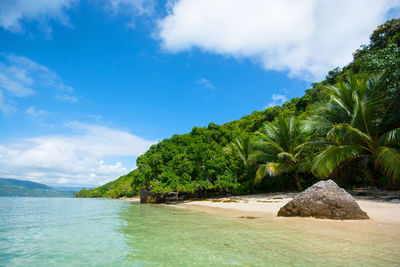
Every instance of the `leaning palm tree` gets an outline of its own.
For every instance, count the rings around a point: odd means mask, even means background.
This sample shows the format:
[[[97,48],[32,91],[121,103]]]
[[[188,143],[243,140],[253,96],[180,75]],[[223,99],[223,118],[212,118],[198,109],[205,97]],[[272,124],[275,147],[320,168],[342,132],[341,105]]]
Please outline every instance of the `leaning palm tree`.
[[[390,186],[394,187],[400,176],[400,128],[396,128],[386,131],[382,126],[382,121],[385,113],[388,108],[386,105],[388,97],[379,85],[381,75],[372,76],[367,80],[358,78],[350,74],[344,82],[341,82],[335,86],[330,86],[326,88],[326,92],[332,98],[328,104],[316,109],[316,113],[320,114],[312,118],[312,122],[318,128],[326,133],[326,139],[329,144],[314,160],[312,168],[312,172],[317,176],[322,178],[327,177],[344,164],[353,160],[362,158],[366,161],[372,162],[388,179]]]
[[[275,122],[267,122],[261,130],[259,134],[260,140],[255,143],[255,151],[253,156],[257,161],[259,163],[255,178],[255,182],[260,182],[261,179],[268,175],[275,176],[286,173],[293,173],[299,191],[303,190],[298,174],[300,172],[308,171],[311,167],[305,156],[304,150],[311,137],[310,131],[307,130],[303,122],[293,117],[289,119],[283,117],[279,117]]]

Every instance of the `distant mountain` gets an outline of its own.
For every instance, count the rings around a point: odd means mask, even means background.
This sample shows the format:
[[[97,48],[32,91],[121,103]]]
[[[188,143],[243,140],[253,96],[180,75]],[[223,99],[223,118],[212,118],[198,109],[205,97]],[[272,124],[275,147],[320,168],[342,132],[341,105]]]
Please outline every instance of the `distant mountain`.
[[[29,181],[9,179],[0,178],[0,196],[4,196],[35,197],[71,197],[73,194],[73,192],[62,192],[55,189],[46,185]]]
[[[62,192],[73,192],[71,193],[77,192],[83,189],[84,188],[91,189],[89,188],[93,188],[96,186],[88,187],[70,187],[64,186],[60,187],[56,186],[58,187],[52,187],[55,189]]]

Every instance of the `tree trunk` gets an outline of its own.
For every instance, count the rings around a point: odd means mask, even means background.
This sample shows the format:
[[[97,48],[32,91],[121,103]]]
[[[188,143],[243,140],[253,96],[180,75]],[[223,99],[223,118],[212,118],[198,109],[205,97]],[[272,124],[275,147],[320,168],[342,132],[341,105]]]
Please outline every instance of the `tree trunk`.
[[[303,188],[300,181],[298,176],[298,172],[296,170],[295,172],[295,177],[298,188],[299,191],[303,191]]]

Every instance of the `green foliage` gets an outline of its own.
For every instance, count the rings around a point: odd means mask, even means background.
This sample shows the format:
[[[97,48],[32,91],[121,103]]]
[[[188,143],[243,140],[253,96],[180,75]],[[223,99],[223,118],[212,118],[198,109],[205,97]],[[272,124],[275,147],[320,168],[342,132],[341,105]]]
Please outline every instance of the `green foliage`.
[[[383,173],[389,180],[389,185],[396,187],[400,178],[400,151],[399,140],[400,130],[399,128],[384,132],[385,128],[382,126],[386,112],[388,108],[387,104],[390,98],[388,91],[381,88],[382,75],[376,75],[372,76],[367,80],[355,76],[350,73],[345,82],[341,82],[334,86],[326,86],[326,92],[331,98],[330,104],[315,110],[319,114],[310,121],[314,123],[314,126],[326,132],[326,138],[331,144],[315,158],[312,169],[314,174],[319,177],[326,177],[332,174],[334,170],[341,167],[347,162],[355,160],[363,159],[365,166],[370,160],[375,164],[375,168]]]
[[[362,56],[367,52],[373,50],[378,50],[383,49],[387,47],[392,44],[400,46],[400,19],[393,19],[379,26],[377,28],[370,37],[370,44],[367,46],[362,46],[362,49],[358,49],[354,54],[355,59],[356,59]]]
[[[210,123],[208,127],[194,127],[190,133],[182,135],[175,135],[154,145],[143,155],[137,158],[137,169],[127,175],[98,188],[80,191],[76,196],[83,197],[115,197],[137,195],[142,187],[152,186],[152,190],[156,192],[184,191],[196,194],[209,192],[224,194],[228,193],[243,194],[265,191],[290,190],[295,186],[297,173],[304,173],[300,179],[303,185],[311,185],[317,178],[310,173],[309,158],[314,158],[312,169],[314,174],[320,177],[331,176],[341,180],[343,186],[351,187],[355,184],[368,183],[393,187],[399,183],[400,166],[399,161],[400,93],[400,20],[394,19],[378,27],[371,35],[370,43],[355,52],[353,62],[342,68],[336,68],[329,72],[324,81],[312,84],[312,88],[305,90],[305,96],[294,98],[280,106],[271,107],[261,111],[256,111],[240,119],[220,125]],[[268,179],[262,179],[259,184],[254,184],[254,178],[258,169],[258,178],[269,175]],[[308,126],[314,126],[311,132]]]
[[[122,196],[129,197],[137,196],[140,192],[141,180],[141,176],[137,169],[132,171],[126,175],[122,176],[121,177],[102,186],[92,189],[87,189],[85,188],[74,194],[77,197],[88,197],[92,198],[101,197],[117,198]]]
[[[153,185],[153,191],[159,192],[170,191],[178,191],[193,192],[202,191],[225,192],[232,192],[237,186],[237,179],[230,170],[229,163],[223,150],[234,137],[240,134],[237,132],[229,130],[223,127],[212,123],[206,128],[202,128],[194,127],[190,134],[180,135],[174,135],[172,138],[164,140],[157,144],[152,146],[146,153],[138,158],[137,162],[138,168],[142,173],[146,186]]]
[[[304,153],[306,148],[310,144],[311,132],[306,127],[305,123],[293,117],[287,119],[284,117],[278,117],[277,120],[272,123],[266,123],[259,133],[259,141],[256,143],[255,148],[254,157],[257,161],[259,163],[255,178],[255,182],[260,182],[260,180],[266,176],[277,176],[286,173],[293,173],[295,179],[299,190],[302,190],[301,182],[298,176],[298,172],[306,172],[310,170],[310,166],[308,158],[310,156],[308,153]]]
[[[259,129],[260,129],[264,122],[271,121],[276,117],[282,112],[284,108],[279,106],[278,106],[268,108],[263,111],[255,111],[250,115],[245,116],[239,120],[237,120],[221,125],[225,128],[231,131],[237,131],[242,132],[253,133]]]
[[[242,161],[244,169],[245,168],[249,168],[254,164],[254,160],[251,156],[253,151],[253,146],[252,141],[250,135],[246,134],[242,136],[233,140],[229,145],[225,147],[224,151],[228,154],[233,157],[237,157],[238,159]]]

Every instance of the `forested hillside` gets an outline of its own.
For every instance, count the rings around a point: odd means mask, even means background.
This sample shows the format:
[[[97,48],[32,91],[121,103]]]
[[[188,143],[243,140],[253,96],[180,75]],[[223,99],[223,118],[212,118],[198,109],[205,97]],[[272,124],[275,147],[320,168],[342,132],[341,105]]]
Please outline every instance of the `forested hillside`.
[[[71,192],[62,192],[55,189],[46,185],[29,181],[10,179],[0,178],[0,196],[7,196],[30,197],[72,197],[73,193]]]
[[[364,45],[354,53],[354,60],[347,66],[330,71],[323,81],[313,84],[301,98],[294,98],[280,106],[271,107],[261,111],[256,111],[238,120],[219,125],[211,123],[206,127],[194,127],[191,132],[183,135],[175,135],[154,145],[143,155],[137,159],[137,169],[126,175],[101,187],[89,190],[85,189],[77,193],[77,197],[116,197],[137,195],[142,187],[150,187],[153,192],[189,192],[200,195],[233,193],[234,194],[302,189],[319,179],[332,178],[346,188],[363,185],[372,185],[384,188],[399,188],[400,177],[400,19],[394,19],[378,27],[372,34],[368,45]]]

